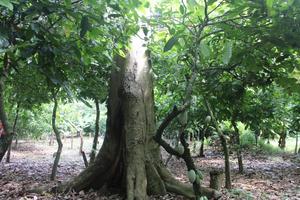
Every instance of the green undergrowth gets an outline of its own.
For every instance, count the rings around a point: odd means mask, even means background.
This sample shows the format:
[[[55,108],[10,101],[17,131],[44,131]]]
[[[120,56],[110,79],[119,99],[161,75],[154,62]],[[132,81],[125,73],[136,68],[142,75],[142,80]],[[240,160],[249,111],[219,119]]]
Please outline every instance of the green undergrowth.
[[[229,198],[239,199],[248,200],[254,200],[254,197],[252,193],[248,191],[238,188],[235,188],[230,190],[229,189],[228,194]]]
[[[259,139],[258,142],[258,144],[256,146],[255,138],[254,134],[250,132],[245,132],[247,133],[243,133],[240,137],[241,145],[244,150],[253,150],[256,152],[257,152],[274,155],[277,154],[287,153],[292,152],[294,146],[293,143],[293,138],[289,138],[287,139],[286,148],[284,149],[280,149],[277,145],[277,141],[275,140],[270,141],[270,143],[263,139]]]

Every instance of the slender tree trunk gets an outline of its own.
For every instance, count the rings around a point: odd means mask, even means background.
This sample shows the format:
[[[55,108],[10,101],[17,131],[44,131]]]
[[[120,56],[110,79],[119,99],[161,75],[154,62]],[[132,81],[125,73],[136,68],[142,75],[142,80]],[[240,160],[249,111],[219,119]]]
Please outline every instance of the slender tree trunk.
[[[235,119],[232,119],[232,122],[231,122],[234,129],[235,145],[237,156],[238,161],[239,173],[243,173],[244,172],[243,165],[242,153],[240,141],[239,129],[238,129]]]
[[[93,189],[108,188],[113,188],[121,193],[125,193],[128,200],[143,200],[147,199],[147,194],[166,194],[167,191],[181,194],[190,198],[194,198],[195,194],[191,186],[179,182],[170,174],[161,161],[159,145],[154,141],[155,129],[154,105],[152,79],[152,71],[148,62],[148,58],[144,44],[137,36],[133,41],[132,48],[125,60],[119,57],[116,62],[120,69],[113,72],[111,77],[108,104],[107,119],[107,128],[103,144],[93,163],[92,163],[77,177],[65,185],[63,185],[58,189],[63,191],[73,189],[76,191]],[[211,198],[220,195],[213,190],[201,187],[201,193]]]
[[[14,149],[17,149],[18,147],[18,136],[16,135],[14,146]]]
[[[50,178],[51,180],[55,180],[57,171],[57,169],[59,162],[63,146],[63,144],[61,138],[60,133],[57,128],[56,125],[56,115],[58,106],[57,95],[57,94],[59,90],[53,92],[53,96],[54,104],[52,116],[52,127],[55,134],[58,145],[58,147],[55,158]]]
[[[13,126],[13,133],[16,138],[17,136],[16,131],[16,127],[19,115],[19,104],[18,102],[16,109],[16,113]],[[12,143],[12,139],[7,152],[6,162],[9,163],[10,161],[11,149]]]
[[[218,135],[220,139],[224,154],[225,168],[225,186],[227,189],[231,189],[232,186],[231,181],[230,166],[229,155],[226,138],[225,137],[223,133],[219,127],[218,123],[215,117],[214,116],[213,112],[208,101],[205,98],[205,103],[211,117],[213,123],[217,131]]]
[[[86,168],[88,165],[88,163],[86,155],[83,149],[83,145],[84,141],[83,138],[84,140],[82,133],[83,132],[79,132],[80,142],[79,154],[83,157],[83,160]]]
[[[83,150],[83,144],[84,140],[83,142],[83,137],[82,133],[78,131],[77,133],[79,137],[80,144],[79,151],[79,155],[81,155]]]
[[[197,173],[197,168],[194,163],[193,159],[192,159],[189,147],[188,142],[186,142],[183,131],[187,127],[183,127],[181,132],[182,132],[180,136],[180,141],[184,148],[184,152],[182,156],[186,164],[187,168],[188,171],[193,170]],[[196,197],[196,199],[201,199],[199,198],[203,195],[201,191],[199,183],[196,182],[198,181],[195,181],[192,183],[194,192]]]
[[[201,143],[199,155],[201,157],[205,157],[204,152],[204,138],[202,138]]]
[[[227,189],[231,189],[232,185],[231,187],[231,175],[230,168],[229,153],[228,151],[226,139],[224,135],[220,135],[220,138],[224,154],[225,168],[225,186]]]
[[[96,152],[97,148],[99,133],[99,129],[100,115],[100,111],[99,102],[97,98],[95,98],[96,113],[95,128],[95,133],[93,143],[92,149],[90,157],[90,163],[92,163],[95,159]]]
[[[73,139],[74,137],[72,131],[71,133],[71,149],[73,149]]]
[[[297,154],[298,146],[298,139],[299,135],[300,134],[296,133],[296,142],[295,147],[294,154]]]
[[[199,152],[199,156],[201,157],[205,157],[204,152],[204,145],[205,137],[207,129],[207,127],[204,127],[203,129],[199,131],[199,139],[201,142],[201,144]]]
[[[6,163],[10,163],[11,151],[11,149],[12,141],[8,148],[6,155]]]
[[[258,141],[260,133],[260,130],[258,129],[256,129],[254,134],[255,136],[255,143],[257,147],[258,145]]]
[[[280,137],[278,142],[278,146],[282,149],[284,149],[286,145],[286,137],[287,135],[285,130],[283,130],[280,135]]]

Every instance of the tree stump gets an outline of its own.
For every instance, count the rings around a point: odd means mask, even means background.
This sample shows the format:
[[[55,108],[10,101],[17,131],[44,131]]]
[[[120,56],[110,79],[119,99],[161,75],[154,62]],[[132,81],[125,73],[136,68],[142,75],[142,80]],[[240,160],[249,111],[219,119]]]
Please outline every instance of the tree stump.
[[[210,188],[212,188],[216,190],[220,190],[221,189],[224,176],[224,171],[220,169],[212,169],[214,170],[210,171]]]

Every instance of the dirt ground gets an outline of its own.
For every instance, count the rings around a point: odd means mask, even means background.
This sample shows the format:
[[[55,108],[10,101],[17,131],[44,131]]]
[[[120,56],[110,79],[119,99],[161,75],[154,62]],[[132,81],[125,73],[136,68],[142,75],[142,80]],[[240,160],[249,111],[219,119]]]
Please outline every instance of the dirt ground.
[[[42,194],[38,194],[27,192],[28,189],[43,186],[50,188],[55,185],[68,180],[80,173],[84,168],[83,160],[79,152],[79,138],[75,138],[72,150],[71,147],[71,139],[65,139],[63,151],[57,174],[57,181],[50,181],[49,177],[54,159],[53,154],[56,150],[56,145],[49,146],[48,141],[21,141],[16,149],[12,151],[11,159],[11,163],[5,163],[4,161],[0,163],[0,200],[8,200],[12,199],[23,200],[31,199],[35,200],[42,199],[74,199],[78,200],[93,199],[97,200],[114,199],[122,199],[117,195],[103,196],[96,191],[83,192],[77,193],[70,192],[66,194],[55,194],[46,192]],[[274,156],[262,155],[253,155],[246,154],[244,158],[245,174],[241,175],[237,173],[237,164],[234,156],[231,157],[231,162],[233,189],[229,191],[222,188],[223,195],[222,199],[266,199],[279,200],[292,199],[290,200],[300,199],[300,157],[286,154]],[[203,184],[209,186],[209,172],[214,168],[223,168],[223,160],[221,155],[214,154],[207,149],[205,158],[194,158],[195,162],[199,169],[203,171],[204,175]],[[184,162],[173,157],[167,165],[176,178],[187,183],[186,171]],[[85,138],[83,150],[90,153],[92,138]],[[158,197],[151,197],[151,199],[184,199],[181,197],[170,194]],[[163,152],[163,158],[167,159],[167,154]]]

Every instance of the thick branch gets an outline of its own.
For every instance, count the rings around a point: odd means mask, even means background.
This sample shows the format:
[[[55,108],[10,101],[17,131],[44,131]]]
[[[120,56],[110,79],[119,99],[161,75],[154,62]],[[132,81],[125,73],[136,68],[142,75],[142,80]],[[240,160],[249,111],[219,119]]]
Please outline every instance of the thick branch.
[[[174,155],[178,157],[182,157],[182,155],[178,152],[164,140],[161,138],[156,138],[155,136],[154,140],[168,152],[169,154]]]
[[[155,139],[155,140],[160,139],[161,139],[162,135],[164,131],[167,127],[172,121],[174,119],[180,114],[186,110],[189,106],[189,104],[184,104],[184,105],[179,108],[178,108],[175,106],[174,106],[172,111],[167,115],[159,127],[156,132]]]

